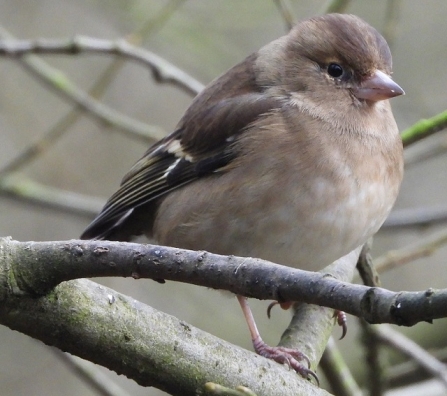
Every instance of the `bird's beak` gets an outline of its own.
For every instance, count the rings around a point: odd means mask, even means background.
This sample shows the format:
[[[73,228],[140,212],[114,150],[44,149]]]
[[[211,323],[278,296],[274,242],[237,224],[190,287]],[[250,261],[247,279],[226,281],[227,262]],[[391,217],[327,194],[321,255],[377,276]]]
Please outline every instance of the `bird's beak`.
[[[358,99],[362,99],[372,101],[377,101],[389,99],[393,97],[405,94],[404,90],[396,83],[391,79],[391,77],[379,70],[376,70],[372,75],[363,80],[359,87],[353,88],[353,93]]]

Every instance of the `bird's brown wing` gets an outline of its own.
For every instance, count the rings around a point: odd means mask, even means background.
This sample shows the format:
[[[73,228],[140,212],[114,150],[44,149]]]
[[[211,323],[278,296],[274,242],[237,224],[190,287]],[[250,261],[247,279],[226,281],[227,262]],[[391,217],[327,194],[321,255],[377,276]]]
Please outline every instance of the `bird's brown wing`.
[[[219,101],[208,106],[201,106],[201,111],[186,113],[177,130],[151,147],[124,178],[120,188],[108,201],[100,213],[87,228],[82,235],[81,239],[109,239],[110,235],[120,227],[133,213],[134,209],[155,201],[165,194],[195,179],[217,171],[229,163],[238,154],[230,149],[235,139],[254,121],[261,115],[270,111],[279,106],[277,100],[259,93],[251,93]]]

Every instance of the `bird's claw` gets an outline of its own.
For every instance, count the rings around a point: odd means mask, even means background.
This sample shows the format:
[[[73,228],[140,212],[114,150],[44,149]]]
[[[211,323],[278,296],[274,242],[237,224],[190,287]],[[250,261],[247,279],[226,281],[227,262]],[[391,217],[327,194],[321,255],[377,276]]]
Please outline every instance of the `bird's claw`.
[[[319,380],[315,372],[310,369],[311,364],[309,358],[303,353],[295,349],[283,347],[273,347],[269,346],[260,338],[253,341],[253,345],[256,352],[257,353],[262,356],[275,361],[281,364],[287,364],[292,369],[306,379],[313,378],[319,387]],[[305,360],[307,367],[299,362]]]
[[[279,304],[279,302],[278,301],[274,301],[268,305],[267,312],[268,319],[272,318],[271,317],[271,309],[275,306]]]
[[[279,304],[282,309],[286,310],[290,309],[290,307],[295,303],[289,301],[285,302],[273,301],[274,302],[270,303],[267,309],[267,315],[270,320],[271,313],[271,309],[275,306]]]
[[[337,310],[335,311],[334,312],[334,316],[337,320],[337,324],[341,327],[342,327],[342,334],[340,338],[340,340],[344,338],[346,336],[347,332],[347,318],[346,313],[342,311]]]

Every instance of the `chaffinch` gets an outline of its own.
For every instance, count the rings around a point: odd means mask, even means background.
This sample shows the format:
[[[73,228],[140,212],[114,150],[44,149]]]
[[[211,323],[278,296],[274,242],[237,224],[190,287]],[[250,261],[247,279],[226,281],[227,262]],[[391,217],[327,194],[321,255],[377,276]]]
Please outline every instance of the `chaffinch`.
[[[306,270],[319,270],[361,245],[380,228],[395,202],[403,174],[402,144],[388,99],[405,93],[390,77],[392,64],[390,50],[384,38],[364,21],[353,15],[330,14],[301,21],[286,35],[268,44],[211,82],[194,100],[172,133],[149,148],[123,179],[121,186],[81,236],[85,239],[128,240],[143,233],[160,244],[227,255],[251,256]],[[265,345],[260,337],[245,298],[238,297],[249,325],[256,352],[286,363],[305,376],[315,375],[297,361],[304,357],[292,350],[276,349]]]

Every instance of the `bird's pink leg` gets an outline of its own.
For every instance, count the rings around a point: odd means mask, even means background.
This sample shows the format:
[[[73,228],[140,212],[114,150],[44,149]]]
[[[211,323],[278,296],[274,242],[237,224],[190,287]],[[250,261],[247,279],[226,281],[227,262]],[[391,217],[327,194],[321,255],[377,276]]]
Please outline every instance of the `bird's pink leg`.
[[[237,295],[238,300],[240,304],[245,318],[248,325],[255,352],[262,356],[275,361],[281,364],[286,364],[305,378],[313,377],[318,385],[319,381],[318,378],[314,372],[310,368],[310,362],[307,356],[299,351],[291,348],[279,347],[272,347],[267,345],[262,339],[258,330],[251,310],[245,297]],[[299,362],[303,360],[307,362],[307,368]]]

